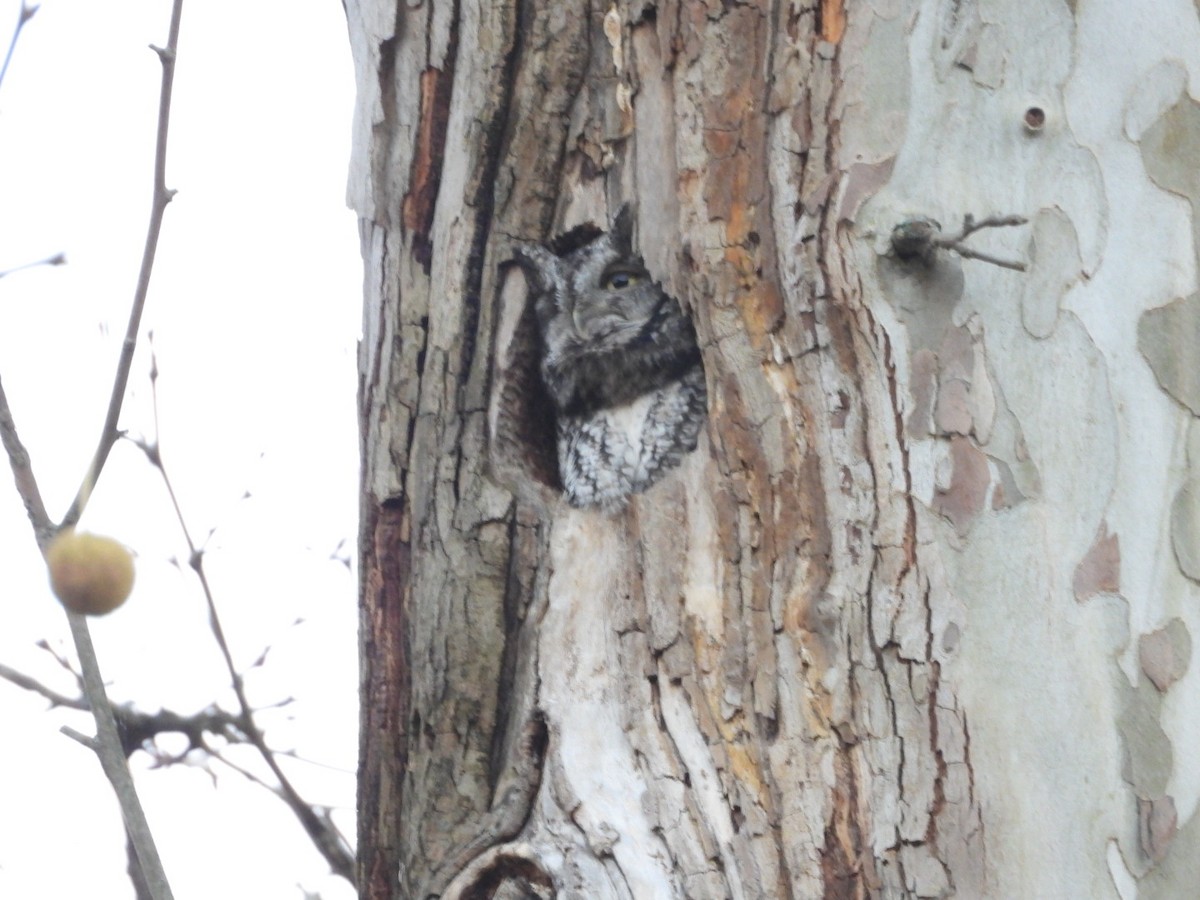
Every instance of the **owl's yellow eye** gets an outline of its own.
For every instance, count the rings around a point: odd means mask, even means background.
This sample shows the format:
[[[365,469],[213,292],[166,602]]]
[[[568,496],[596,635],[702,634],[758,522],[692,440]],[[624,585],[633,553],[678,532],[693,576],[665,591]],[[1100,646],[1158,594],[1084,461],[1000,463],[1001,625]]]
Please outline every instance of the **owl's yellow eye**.
[[[601,286],[606,289],[619,290],[634,286],[644,281],[644,276],[637,272],[623,269],[609,272],[604,275],[601,280]]]

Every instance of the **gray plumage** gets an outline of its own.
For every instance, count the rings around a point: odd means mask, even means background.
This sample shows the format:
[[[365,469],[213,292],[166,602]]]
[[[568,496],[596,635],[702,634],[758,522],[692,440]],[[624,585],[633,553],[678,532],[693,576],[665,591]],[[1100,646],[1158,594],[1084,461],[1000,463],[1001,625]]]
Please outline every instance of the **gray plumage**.
[[[620,507],[630,495],[650,487],[694,449],[706,414],[705,377],[693,326],[674,299],[654,282],[632,250],[632,221],[628,205],[621,209],[608,233],[587,225],[557,239],[554,250],[540,245],[523,245],[516,253],[529,278],[541,341],[540,372],[555,409],[559,474],[568,500],[574,506]]]

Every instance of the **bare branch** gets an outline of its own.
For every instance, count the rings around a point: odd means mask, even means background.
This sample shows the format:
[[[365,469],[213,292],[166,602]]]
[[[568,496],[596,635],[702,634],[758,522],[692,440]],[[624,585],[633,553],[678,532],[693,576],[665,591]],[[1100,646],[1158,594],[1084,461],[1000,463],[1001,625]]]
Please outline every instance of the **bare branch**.
[[[155,900],[169,900],[172,896],[128,771],[127,754],[159,731],[183,731],[193,743],[200,741],[196,717],[174,719],[164,712],[151,717],[126,708],[114,710],[107,698],[84,617],[67,613],[81,665],[85,699],[75,702],[77,708],[91,708],[96,720],[97,738],[93,739],[67,728],[63,731],[96,752],[120,802],[128,834],[149,894]],[[173,197],[165,182],[167,140],[182,0],[174,0],[167,46],[152,48],[161,60],[162,72],[151,213],[136,287],[104,421],[94,454],[79,488],[59,527],[74,526],[81,516],[120,432],[117,427],[127,387],[166,206]],[[353,855],[330,819],[303,801],[286,777],[254,721],[241,676],[234,665],[203,567],[203,555],[187,532],[171,485],[157,457],[157,445],[143,447],[164,477],[191,552],[190,564],[199,577],[210,612],[211,627],[224,657],[242,715],[204,723],[208,726],[235,729],[254,745],[279,783],[278,793],[288,803],[335,873],[354,881]],[[49,521],[28,457],[20,441],[5,397],[0,389],[0,432],[20,493],[43,551],[57,529]],[[22,685],[58,702],[67,699],[29,679]],[[23,7],[17,33],[34,10]],[[62,258],[51,258],[46,264],[62,262]]]
[[[163,734],[183,734],[188,740],[188,750],[199,749],[210,754],[214,752],[206,740],[205,734],[220,736],[230,743],[247,743],[246,730],[241,717],[228,712],[215,705],[210,706],[199,712],[185,715],[166,710],[150,713],[140,712],[128,704],[117,708],[117,717],[121,727],[123,742],[128,756]]]
[[[103,769],[118,797],[127,833],[135,848],[150,895],[156,900],[171,900],[173,894],[165,875],[153,837],[135,789],[113,710],[106,693],[85,617],[68,611],[67,616],[81,665],[85,694],[95,718],[97,733],[95,748]]]
[[[156,144],[153,203],[139,278],[101,436],[83,482],[60,527],[76,525],[118,434],[116,426],[123,402],[147,293],[164,211],[171,196],[165,186],[165,165],[170,106],[182,0],[173,0],[167,51],[158,52],[163,67]],[[94,749],[117,797],[129,838],[135,850],[148,893],[154,900],[170,900],[173,896],[129,771],[114,712],[107,696],[85,617],[67,611],[67,617],[80,663],[85,698],[95,718],[97,737],[88,745]],[[40,549],[43,553],[56,530],[49,521],[26,450],[20,440],[5,396],[0,388],[0,436]],[[0,76],[1,80],[21,28],[37,8],[23,4],[20,19]]]
[[[97,739],[85,739],[84,744],[95,751],[118,799],[127,831],[138,850],[144,873],[155,900],[170,900],[172,895],[130,774],[112,707],[109,703],[85,617],[68,611],[67,618],[80,663],[84,695],[96,721]],[[0,386],[0,438],[5,448],[18,490],[24,503],[39,545],[43,553],[55,531],[45,510],[27,452],[20,440],[4,392]],[[72,733],[73,738],[80,739],[79,733]]]
[[[155,713],[148,713],[137,710],[130,703],[112,707],[126,758],[164,733],[183,734],[188,740],[188,750],[201,749],[212,756],[217,754],[208,744],[205,735],[219,736],[232,744],[250,743],[241,717],[228,712],[213,704],[198,712],[186,715],[163,709]],[[38,680],[0,662],[0,678],[49,700],[52,706],[90,712],[90,707],[85,697],[69,697],[54,690]],[[68,727],[63,730],[78,741],[79,733]],[[86,737],[85,744],[95,750],[93,739]]]

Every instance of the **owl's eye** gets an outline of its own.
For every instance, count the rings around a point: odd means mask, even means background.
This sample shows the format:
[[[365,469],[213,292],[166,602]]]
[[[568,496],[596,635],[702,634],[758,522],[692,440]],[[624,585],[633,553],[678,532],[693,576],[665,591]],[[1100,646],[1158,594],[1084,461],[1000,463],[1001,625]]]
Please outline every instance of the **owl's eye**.
[[[605,274],[602,278],[601,285],[604,289],[620,290],[637,285],[643,281],[644,277],[639,273],[627,270],[617,270]]]

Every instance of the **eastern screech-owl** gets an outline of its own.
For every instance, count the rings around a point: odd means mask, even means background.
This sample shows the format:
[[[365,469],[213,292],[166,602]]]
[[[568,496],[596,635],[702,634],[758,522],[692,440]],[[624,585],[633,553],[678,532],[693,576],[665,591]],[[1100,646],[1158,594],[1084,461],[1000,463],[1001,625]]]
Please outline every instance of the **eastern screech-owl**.
[[[619,508],[631,494],[646,490],[694,449],[706,414],[705,376],[693,326],[678,304],[651,277],[632,249],[632,217],[628,205],[621,208],[608,233],[587,225],[557,239],[551,247],[524,244],[516,253],[529,279],[541,341],[540,374],[552,400],[556,419],[558,468],[567,499],[575,507]]]

